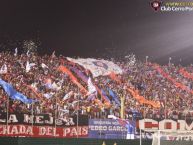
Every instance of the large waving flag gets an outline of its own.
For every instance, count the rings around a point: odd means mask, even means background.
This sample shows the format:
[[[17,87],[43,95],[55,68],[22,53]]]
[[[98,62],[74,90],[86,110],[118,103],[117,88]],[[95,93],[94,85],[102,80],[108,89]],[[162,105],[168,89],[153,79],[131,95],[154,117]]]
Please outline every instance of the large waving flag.
[[[7,94],[11,99],[18,100],[22,101],[24,103],[29,104],[33,102],[33,100],[32,99],[28,99],[27,97],[20,93],[15,90],[12,85],[6,82],[1,79],[0,80],[0,86],[2,86],[2,87]]]
[[[63,66],[59,66],[58,69],[60,71],[67,74],[67,76],[68,74],[74,84],[75,84],[82,90],[80,91],[85,93],[83,94],[87,93],[87,90],[80,84],[78,80],[67,67]]]
[[[81,80],[83,80],[84,82],[88,82],[88,77],[81,72],[80,70],[75,67],[70,67],[71,70],[78,75],[79,78],[80,76]]]
[[[141,104],[147,104],[153,106],[155,108],[160,108],[160,106],[159,102],[156,102],[145,99],[143,96],[139,95],[138,90],[134,90],[133,88],[127,87],[127,91]],[[120,84],[121,82],[121,81],[117,76],[113,74],[114,75],[111,74],[108,76],[112,77],[110,78]]]
[[[193,90],[190,90],[187,86],[182,83],[177,81],[177,80],[172,77],[171,76],[171,75],[163,70],[159,65],[155,64],[153,66],[157,71],[159,73],[165,78],[169,80],[170,82],[174,84],[176,88],[179,88],[192,94],[193,94]]]
[[[121,68],[117,65],[115,64],[111,61],[109,61],[102,59],[99,60],[91,58],[85,58],[87,59],[81,58],[76,59],[70,58],[68,57],[67,59],[72,62],[76,63],[82,66],[86,69],[90,70],[93,76],[93,77],[97,77],[102,75],[103,76],[108,75],[113,72],[113,73],[118,74],[122,74],[123,72]]]
[[[85,84],[89,87],[88,81],[89,79],[89,77],[83,73],[80,69],[77,68],[79,67],[74,66],[73,67],[69,67],[72,72],[73,72],[85,83],[87,83]],[[94,88],[95,87],[97,92],[96,93],[95,97],[96,96],[98,92],[106,102],[109,102],[107,103],[109,106],[110,102],[110,101],[107,96],[102,93],[101,89],[97,87],[98,86],[92,83],[94,82],[91,82],[94,87],[91,88]],[[87,92],[87,96],[88,95],[91,93]],[[71,63],[74,63],[70,61],[68,61]],[[93,94],[91,97],[92,99]],[[89,92],[89,88],[88,89]]]
[[[179,73],[183,75],[185,78],[192,79],[193,81],[193,74],[188,72],[183,68],[182,67],[179,71]]]

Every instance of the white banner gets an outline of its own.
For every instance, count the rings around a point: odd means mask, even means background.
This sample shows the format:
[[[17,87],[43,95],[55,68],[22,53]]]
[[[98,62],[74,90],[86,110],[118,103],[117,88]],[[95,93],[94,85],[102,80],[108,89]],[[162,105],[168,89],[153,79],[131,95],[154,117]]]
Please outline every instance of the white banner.
[[[110,61],[109,61],[102,59],[99,60],[91,58],[80,58],[76,59],[70,58],[68,57],[67,59],[82,66],[86,69],[90,70],[93,75],[93,77],[97,77],[102,75],[105,76],[103,75],[108,75],[113,72],[113,73],[118,74],[122,74],[123,71],[122,70],[119,66]]]

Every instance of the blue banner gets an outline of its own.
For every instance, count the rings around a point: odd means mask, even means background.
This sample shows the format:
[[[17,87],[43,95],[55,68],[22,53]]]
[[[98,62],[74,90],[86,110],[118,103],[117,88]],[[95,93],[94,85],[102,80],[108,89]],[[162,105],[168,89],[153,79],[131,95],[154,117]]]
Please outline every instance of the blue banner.
[[[111,119],[90,119],[89,122],[89,138],[95,138],[112,139],[126,139],[128,131],[129,130],[125,127],[121,125],[120,124],[117,120]]]

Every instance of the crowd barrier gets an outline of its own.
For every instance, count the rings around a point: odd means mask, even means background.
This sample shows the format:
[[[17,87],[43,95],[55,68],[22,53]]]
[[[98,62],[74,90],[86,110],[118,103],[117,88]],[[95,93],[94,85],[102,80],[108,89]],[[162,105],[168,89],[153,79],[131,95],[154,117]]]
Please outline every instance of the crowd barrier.
[[[14,137],[16,138],[8,137],[0,137],[0,145],[78,145],[114,145],[115,143],[118,145],[138,145],[140,144],[140,140],[117,140],[119,139],[113,140],[115,139],[109,140],[92,139],[78,138],[67,139],[57,138],[30,138]],[[142,145],[151,145],[152,143],[152,141],[150,140],[143,140],[142,143]]]

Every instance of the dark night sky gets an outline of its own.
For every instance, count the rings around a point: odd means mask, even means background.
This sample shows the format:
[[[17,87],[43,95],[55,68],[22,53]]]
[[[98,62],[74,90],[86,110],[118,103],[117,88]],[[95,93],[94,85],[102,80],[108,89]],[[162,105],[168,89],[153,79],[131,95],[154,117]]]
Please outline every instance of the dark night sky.
[[[118,57],[133,52],[142,60],[144,60],[147,54],[150,58],[150,59],[161,63],[165,63],[168,61],[168,57],[172,56],[172,61],[176,63],[181,59],[184,64],[192,63],[193,59],[193,12],[164,12],[154,12],[149,5],[150,0],[65,0],[61,1],[57,0],[49,1],[44,0],[34,1],[25,0],[25,1],[14,0],[10,1],[5,1],[0,3],[0,35],[2,36],[6,35],[13,39],[29,39],[38,33],[42,43],[43,53],[50,53],[55,49],[57,54],[62,54],[66,56],[100,57],[106,55],[113,55]]]

